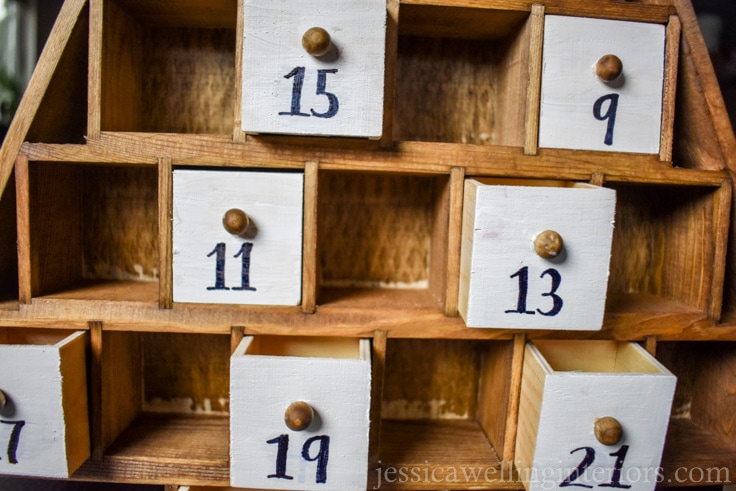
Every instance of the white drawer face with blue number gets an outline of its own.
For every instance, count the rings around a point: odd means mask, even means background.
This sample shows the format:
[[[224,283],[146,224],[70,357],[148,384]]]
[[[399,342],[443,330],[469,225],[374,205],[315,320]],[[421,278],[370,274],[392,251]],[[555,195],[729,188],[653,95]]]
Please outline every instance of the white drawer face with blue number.
[[[71,334],[36,329],[24,330],[0,329],[0,475],[10,475],[67,478],[90,456],[85,354],[87,334],[81,331]]]
[[[230,477],[232,486],[248,488],[344,491],[365,490],[367,485],[371,375],[370,340],[260,336],[245,338],[231,357],[230,416]]]
[[[311,0],[283,0],[277,3],[270,0],[245,0],[242,103],[242,128],[245,132],[379,138],[382,133],[384,82],[386,7],[385,0]]]
[[[528,491],[551,491],[574,488],[585,488],[593,490],[627,489],[631,491],[652,491],[657,483],[661,459],[677,378],[636,343],[609,341],[573,341],[543,340],[528,344],[525,354],[520,399],[515,464]]]
[[[615,207],[615,191],[587,184],[550,181],[487,179],[468,179],[465,183],[462,235],[459,310],[468,327],[529,329],[596,330],[601,329],[606,297]]]
[[[655,154],[659,152],[661,125],[665,38],[665,26],[635,22],[556,16],[545,16],[539,139],[539,147],[629,152]]]
[[[301,299],[303,200],[303,173],[193,170],[175,170],[173,177],[173,301],[178,302],[263,305],[298,305]]]

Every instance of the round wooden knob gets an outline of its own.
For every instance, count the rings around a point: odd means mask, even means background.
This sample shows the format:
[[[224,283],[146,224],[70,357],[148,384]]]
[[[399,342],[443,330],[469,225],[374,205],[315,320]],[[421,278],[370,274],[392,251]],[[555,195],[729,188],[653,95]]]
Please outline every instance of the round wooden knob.
[[[312,422],[314,417],[314,412],[311,406],[307,403],[303,401],[298,401],[289,405],[285,412],[284,417],[285,423],[288,428],[294,431],[302,431],[308,428]]]
[[[330,49],[332,47],[330,34],[325,29],[318,27],[312,27],[305,32],[302,38],[302,47],[311,55],[317,57],[325,55]]]
[[[241,235],[247,230],[250,225],[250,219],[246,213],[239,209],[234,208],[227,211],[224,215],[222,220],[224,228],[230,233],[236,235]]]
[[[0,392],[0,411],[2,411],[5,407],[7,403],[7,399],[5,395],[1,390]]]
[[[621,59],[612,54],[606,54],[599,59],[596,64],[595,69],[596,76],[603,82],[613,82],[623,73],[623,65]]]
[[[539,256],[546,259],[550,259],[554,258],[560,254],[563,248],[563,240],[559,233],[552,230],[545,230],[537,235],[534,239],[534,250]]]
[[[594,433],[597,440],[604,445],[614,445],[621,439],[623,431],[622,427],[619,421],[612,417],[603,417],[597,419],[594,424]]]

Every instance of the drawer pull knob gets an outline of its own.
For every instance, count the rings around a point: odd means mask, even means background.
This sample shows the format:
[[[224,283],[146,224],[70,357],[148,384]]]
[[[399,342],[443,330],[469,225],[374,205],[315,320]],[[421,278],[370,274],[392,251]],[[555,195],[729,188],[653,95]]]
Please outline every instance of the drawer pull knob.
[[[5,394],[0,389],[0,411],[1,411],[6,407],[7,403],[7,399]]]
[[[332,46],[330,34],[324,29],[320,27],[312,27],[305,32],[302,38],[302,47],[311,55],[317,57],[323,56],[329,52]]]
[[[314,412],[311,406],[307,403],[303,401],[298,401],[290,404],[286,410],[284,416],[285,423],[288,428],[294,431],[302,431],[308,428],[314,419]]]
[[[619,78],[623,71],[623,65],[621,59],[615,55],[611,54],[606,54],[599,59],[596,64],[595,69],[596,76],[602,81],[608,83],[612,82]]]
[[[230,233],[234,235],[240,235],[244,234],[250,225],[250,220],[247,214],[241,210],[236,208],[234,208],[227,211],[224,215],[222,220],[224,228]]]
[[[605,445],[615,445],[621,438],[623,431],[622,427],[618,420],[612,417],[603,417],[597,419],[594,424],[594,431],[596,439],[601,443]]]
[[[541,257],[547,259],[551,259],[557,257],[561,252],[563,248],[563,240],[559,233],[552,230],[546,230],[536,235],[533,243],[535,252]]]

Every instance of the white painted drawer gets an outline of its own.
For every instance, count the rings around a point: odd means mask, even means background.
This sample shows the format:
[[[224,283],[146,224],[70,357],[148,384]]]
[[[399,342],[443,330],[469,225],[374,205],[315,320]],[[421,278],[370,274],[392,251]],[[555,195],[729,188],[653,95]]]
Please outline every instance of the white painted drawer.
[[[585,184],[554,181],[468,179],[465,183],[462,234],[459,310],[468,327],[484,327],[526,329],[596,330],[601,328],[605,306],[615,208],[615,190]],[[556,232],[562,238],[562,248],[555,257],[543,257],[535,251],[535,242],[548,231]]]
[[[631,152],[654,154],[659,152],[661,124],[665,37],[665,26],[634,22],[559,16],[545,16],[539,138],[539,147]],[[604,82],[596,74],[596,66],[602,56],[614,54],[622,63],[622,74],[614,81]]]
[[[175,170],[173,177],[173,295],[174,302],[190,302],[228,304],[297,305],[301,299],[303,196],[303,173],[199,170]],[[229,210],[240,210],[247,215],[250,225],[243,233],[231,232],[224,227],[223,219]]]
[[[633,491],[649,491],[655,488],[677,378],[637,344],[611,341],[549,341],[545,340],[527,344],[523,368],[515,462],[521,478],[529,491],[553,490],[570,486],[594,489],[629,489]],[[609,432],[599,437],[595,429],[597,419],[614,418],[620,429],[618,442],[614,435],[614,425],[608,425]]]
[[[4,399],[4,405],[0,400],[0,475],[13,475],[64,478],[69,477],[90,455],[86,375],[86,333],[81,331],[72,334],[41,330],[0,329],[0,399]]]
[[[337,2],[326,0],[283,0],[276,4],[269,0],[244,0],[244,29],[242,105],[242,128],[245,132],[365,137],[376,138],[381,137],[383,114],[386,7],[385,0],[344,0]],[[308,53],[302,45],[303,35],[313,27],[322,28],[329,36],[331,47],[325,55],[318,56]]]
[[[230,422],[231,486],[266,489],[335,490],[365,490],[367,483],[369,424],[371,378],[370,341],[346,338],[309,338],[264,336],[245,338],[231,357]],[[286,425],[286,412],[293,403],[306,403],[313,411],[312,423],[302,429],[292,429]]]

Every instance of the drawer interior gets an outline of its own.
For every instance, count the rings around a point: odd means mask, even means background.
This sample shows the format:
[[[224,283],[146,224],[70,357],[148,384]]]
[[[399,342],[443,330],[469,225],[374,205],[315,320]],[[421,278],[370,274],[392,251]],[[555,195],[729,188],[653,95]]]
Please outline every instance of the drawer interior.
[[[255,336],[245,338],[234,354],[234,356],[243,355],[279,356],[313,358],[360,359],[369,359],[369,342],[353,338],[285,336]]]
[[[627,342],[605,341],[535,340],[533,345],[551,370],[557,372],[615,373],[644,373],[651,374],[666,373],[665,369],[642,349],[638,345]]]

